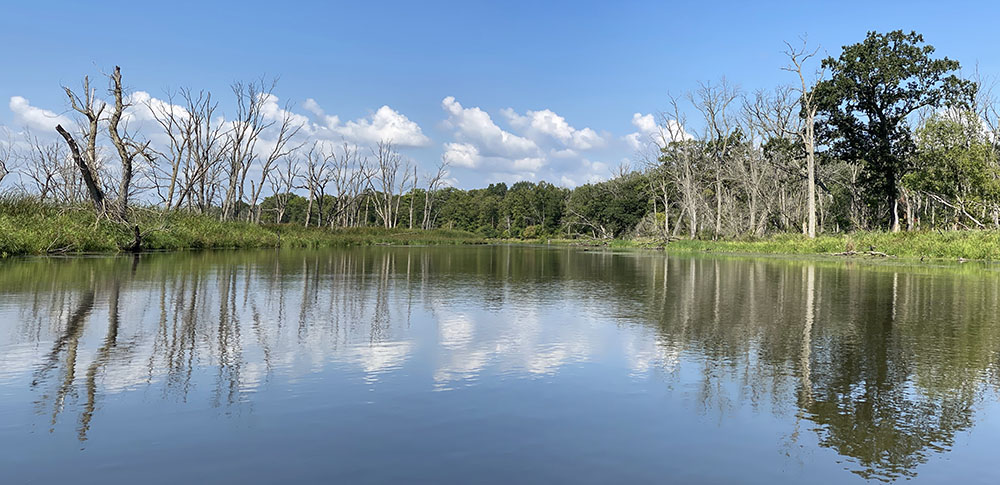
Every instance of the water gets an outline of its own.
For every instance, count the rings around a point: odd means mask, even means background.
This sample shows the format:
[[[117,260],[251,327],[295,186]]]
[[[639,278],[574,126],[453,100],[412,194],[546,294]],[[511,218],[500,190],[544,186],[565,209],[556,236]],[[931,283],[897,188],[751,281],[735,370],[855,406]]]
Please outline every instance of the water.
[[[561,248],[499,247],[432,247],[304,251],[222,252],[0,261],[0,474],[4,483],[186,483],[190,482],[623,483],[833,483],[909,479],[919,482],[998,483],[996,457],[1000,437],[1000,322],[1000,273],[988,267],[961,266],[945,268],[824,261],[669,256],[651,252],[610,253]]]

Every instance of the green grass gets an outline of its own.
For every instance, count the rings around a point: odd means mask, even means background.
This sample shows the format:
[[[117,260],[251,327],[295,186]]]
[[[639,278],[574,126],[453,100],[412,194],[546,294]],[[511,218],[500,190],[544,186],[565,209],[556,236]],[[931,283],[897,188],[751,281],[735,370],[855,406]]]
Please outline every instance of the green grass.
[[[971,231],[920,231],[895,233],[883,232],[860,232],[848,234],[823,235],[813,239],[797,234],[780,234],[762,238],[722,240],[675,240],[666,243],[662,240],[644,238],[601,241],[597,240],[587,240],[551,239],[549,243],[599,246],[611,248],[634,248],[663,249],[676,252],[706,252],[740,254],[828,255],[853,250],[864,256],[870,249],[893,257],[910,259],[967,260],[1000,261],[1000,231],[992,230]]]
[[[241,222],[220,222],[217,218],[176,212],[166,213],[156,210],[137,210],[133,218],[144,233],[143,250],[172,250],[238,248],[309,248],[368,245],[482,244],[488,241],[477,234],[455,230],[414,230],[367,227],[338,229],[306,228],[296,225],[263,225]],[[871,249],[899,258],[924,259],[1000,261],[1000,231],[920,231],[899,233],[871,232],[821,236],[812,240],[797,234],[782,234],[763,238],[714,241],[681,239],[669,242],[653,239],[586,240],[582,239],[496,240],[506,242],[602,246],[612,248],[652,248],[678,252],[698,252],[746,254],[818,255],[839,253],[853,249],[862,252]],[[99,222],[88,206],[59,206],[24,197],[0,196],[0,257],[37,254],[120,252],[131,244],[133,236],[128,226],[103,219]]]
[[[139,210],[131,217],[144,233],[143,250],[167,250],[241,248],[308,248],[365,245],[477,244],[486,242],[482,237],[464,231],[444,230],[416,230],[373,228],[306,228],[296,225],[263,225],[241,222],[220,222],[217,218],[176,212],[170,213],[154,210]],[[122,251],[132,243],[133,236],[129,226],[98,219],[87,206],[73,207],[57,206],[28,198],[0,196],[0,257],[20,255],[69,253],[110,253]]]

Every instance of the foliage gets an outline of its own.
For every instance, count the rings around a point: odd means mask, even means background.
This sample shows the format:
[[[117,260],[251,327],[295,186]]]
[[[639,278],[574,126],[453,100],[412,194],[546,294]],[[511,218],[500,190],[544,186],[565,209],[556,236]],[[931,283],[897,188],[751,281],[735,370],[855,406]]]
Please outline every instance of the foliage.
[[[904,177],[904,185],[908,188],[928,194],[958,209],[956,215],[965,214],[979,225],[983,225],[969,212],[978,213],[995,206],[1000,199],[1000,172],[997,165],[997,155],[977,115],[968,111],[960,111],[956,113],[935,115],[928,120],[916,132],[918,150],[913,172]]]
[[[844,47],[840,56],[826,58],[821,65],[831,72],[831,78],[816,84],[815,94],[818,107],[819,135],[838,158],[864,167],[861,182],[865,187],[868,200],[881,208],[881,213],[888,214],[889,207],[893,207],[900,194],[900,180],[910,169],[916,146],[912,138],[908,118],[920,108],[960,105],[970,99],[975,91],[975,85],[953,74],[959,67],[959,62],[946,58],[936,59],[931,57],[935,50],[932,46],[924,44],[922,36],[914,32],[908,34],[898,30],[887,33],[869,32],[864,41]]]

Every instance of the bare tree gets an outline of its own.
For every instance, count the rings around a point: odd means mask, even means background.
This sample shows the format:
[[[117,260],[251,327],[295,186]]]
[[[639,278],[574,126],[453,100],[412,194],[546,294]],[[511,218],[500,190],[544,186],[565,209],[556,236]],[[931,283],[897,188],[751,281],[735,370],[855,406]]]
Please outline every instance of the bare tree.
[[[408,221],[408,229],[413,229],[414,209],[414,201],[416,197],[416,193],[415,191],[418,183],[418,179],[417,168],[415,164],[412,168],[413,169],[411,181],[410,192],[409,214]]]
[[[311,220],[312,210],[314,202],[318,196],[319,202],[319,221],[318,225],[322,226],[322,206],[325,195],[326,188],[331,179],[330,167],[335,155],[325,153],[318,141],[314,143],[306,155],[306,162],[305,187],[308,192],[308,198],[305,222],[305,227],[309,227]]]
[[[297,161],[291,156],[287,155],[283,157],[285,162],[283,166],[279,166],[276,171],[276,177],[272,177],[269,182],[272,189],[275,203],[275,223],[281,223],[283,219],[289,201],[294,194],[291,192],[296,188],[296,183],[301,176]]]
[[[82,99],[67,87],[63,87],[73,109],[84,116],[86,120],[86,125],[83,131],[84,149],[82,151],[73,136],[61,125],[57,125],[55,129],[66,142],[70,150],[72,158],[80,171],[82,179],[88,190],[89,196],[98,215],[104,215],[106,211],[106,206],[104,190],[99,183],[97,168],[97,141],[100,117],[106,105],[96,99],[95,92],[90,88],[89,77],[84,76],[83,85],[84,96]]]
[[[183,177],[174,208],[178,210],[187,199],[188,207],[195,206],[203,213],[210,207],[218,192],[222,169],[222,163],[228,153],[227,134],[224,130],[224,124],[214,119],[217,103],[213,101],[210,92],[202,91],[195,95],[191,90],[181,89],[181,95],[185,102],[184,117],[179,125],[173,124],[180,132],[177,136],[187,140],[179,142],[187,146],[182,173]]]
[[[760,90],[755,93],[753,99],[744,98],[744,112],[743,129],[748,135],[752,143],[762,145],[781,140],[786,141],[788,145],[794,146],[801,126],[801,119],[797,114],[798,107],[794,89],[786,86],[780,86],[769,92]],[[741,181],[752,197],[749,209],[751,213],[751,227],[762,220],[755,216],[757,209],[762,209],[760,202],[767,193],[765,187],[767,182],[774,183],[782,175],[791,176],[797,181],[807,178],[807,174],[802,172],[799,155],[783,150],[770,150],[766,157],[762,150],[758,148],[747,154],[750,163],[746,167]],[[787,201],[784,186],[778,186],[769,192],[770,199],[777,195],[780,205]],[[783,221],[788,217],[787,205],[780,208],[780,215]],[[755,234],[764,228],[758,225],[754,229]],[[757,163],[768,162],[766,166]]]
[[[131,106],[124,101],[124,93],[121,74],[119,66],[115,66],[114,71],[110,76],[111,86],[110,90],[114,100],[114,105],[108,123],[108,132],[113,145],[118,153],[121,165],[117,200],[118,218],[123,221],[128,220],[128,208],[135,168],[135,159],[140,156],[153,163],[153,158],[149,151],[149,140],[143,143],[136,140],[134,135],[129,134],[127,125],[122,125],[121,121],[125,108]]]
[[[444,180],[448,173],[447,168],[449,164],[448,159],[442,156],[442,160],[438,166],[434,175],[429,177],[427,188],[425,192],[424,208],[422,228],[426,230],[430,229],[432,225],[432,219],[431,215],[433,207],[434,197],[443,184]]]
[[[814,90],[810,89],[810,85],[804,73],[804,64],[818,53],[819,48],[809,51],[804,38],[800,47],[796,48],[787,42],[785,54],[789,59],[790,65],[782,69],[795,73],[798,77],[800,82],[796,89],[799,94],[798,104],[803,118],[798,134],[804,144],[806,152],[807,178],[807,215],[808,219],[807,232],[808,237],[812,238],[816,237],[816,180],[815,157],[815,120],[817,109]],[[824,73],[820,72],[816,79],[821,79]],[[815,84],[815,79],[810,84]]]
[[[375,165],[373,181],[371,186],[375,197],[375,210],[386,228],[392,228],[396,226],[398,218],[398,209],[399,199],[396,195],[402,193],[409,181],[410,173],[410,162],[404,160],[390,140],[381,140],[372,150]],[[378,186],[373,185],[377,182]]]
[[[674,123],[664,122],[666,128],[670,137],[670,142],[664,144],[663,152],[664,168],[672,179],[680,195],[682,214],[687,214],[689,237],[694,238],[697,234],[699,220],[698,216],[700,200],[699,179],[701,152],[701,145],[695,141],[686,139],[683,126],[686,126],[686,119],[680,110],[679,101],[676,97],[671,97],[670,102],[672,109]],[[680,222],[674,225],[674,234],[680,230]]]
[[[166,153],[162,153],[160,158],[165,160],[169,164],[166,168],[166,194],[160,194],[165,209],[170,210],[173,206],[174,197],[177,192],[179,176],[183,176],[181,168],[189,168],[192,158],[191,151],[193,147],[193,132],[192,115],[183,108],[174,104],[175,96],[174,92],[166,92],[166,103],[159,103],[151,98],[145,102],[146,107],[159,125],[167,139]],[[159,192],[160,186],[157,180],[157,188]]]
[[[4,178],[8,176],[12,171],[14,163],[14,149],[9,130],[4,129],[5,140],[0,140],[0,189],[2,189],[2,185]]]
[[[373,170],[366,157],[360,156],[358,147],[344,142],[338,155],[334,152],[331,176],[334,185],[335,195],[334,201],[335,205],[329,220],[331,225],[338,223],[346,226],[357,220],[355,213],[358,207],[358,201],[364,194],[373,174]]]
[[[36,193],[42,200],[51,198],[65,202],[75,202],[75,179],[75,167],[66,164],[67,159],[64,145],[57,142],[49,143],[42,142],[26,129],[24,135],[27,150],[17,155],[25,161],[22,173],[22,186],[25,191]],[[34,187],[28,188],[29,184]]]
[[[223,201],[222,220],[230,220],[236,216],[240,203],[244,201],[245,184],[247,175],[256,157],[256,146],[263,131],[275,123],[266,119],[264,112],[264,106],[276,85],[276,80],[272,80],[269,84],[262,80],[248,83],[236,82],[231,87],[236,99],[236,114],[225,134],[225,140],[227,147],[227,161],[226,174],[228,181]]]
[[[251,180],[251,196],[249,206],[255,215],[254,222],[260,222],[260,211],[257,203],[276,161],[281,158],[289,156],[303,145],[289,145],[290,140],[295,137],[302,127],[290,110],[290,105],[286,104],[285,108],[281,112],[281,118],[275,140],[271,149],[264,157],[252,157],[259,160],[260,179],[255,183]]]
[[[701,83],[699,89],[689,97],[697,110],[702,114],[705,124],[703,139],[708,153],[713,163],[715,210],[715,238],[720,237],[722,232],[723,183],[726,163],[730,156],[730,152],[736,144],[737,140],[733,131],[734,123],[729,109],[732,104],[739,96],[738,88],[729,84],[724,77],[719,84]]]

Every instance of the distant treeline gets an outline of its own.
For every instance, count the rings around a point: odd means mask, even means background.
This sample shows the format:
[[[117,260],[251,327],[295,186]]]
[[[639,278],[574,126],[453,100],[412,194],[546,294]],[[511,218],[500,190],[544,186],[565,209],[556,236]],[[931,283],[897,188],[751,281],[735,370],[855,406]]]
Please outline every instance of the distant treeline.
[[[612,179],[568,189],[544,182],[495,183],[481,189],[463,190],[446,186],[448,159],[434,173],[422,174],[387,140],[369,148],[309,141],[296,116],[286,109],[277,116],[264,112],[275,83],[260,81],[232,85],[236,111],[224,122],[211,93],[182,90],[168,95],[166,103],[146,105],[160,127],[156,146],[128,127],[131,98],[124,91],[119,68],[110,73],[106,100],[85,79],[81,92],[65,89],[77,126],[56,127],[61,139],[47,143],[31,135],[0,145],[0,179],[17,172],[16,191],[61,204],[89,204],[100,217],[130,225],[136,210],[148,208],[209,214],[223,220],[300,224],[305,226],[463,229],[489,237],[750,237],[790,232],[810,235],[866,230],[975,229],[1000,227],[1000,127],[997,122],[1000,106],[981,75],[961,76],[959,62],[937,55],[918,33],[893,32],[870,32],[861,42],[844,47],[838,56],[819,60],[815,47],[787,44],[789,85],[746,93],[728,80],[703,83],[685,95],[668,98],[656,132],[630,165],[622,165]]]

